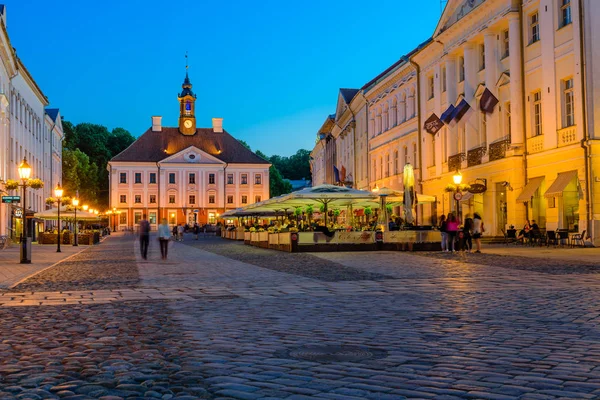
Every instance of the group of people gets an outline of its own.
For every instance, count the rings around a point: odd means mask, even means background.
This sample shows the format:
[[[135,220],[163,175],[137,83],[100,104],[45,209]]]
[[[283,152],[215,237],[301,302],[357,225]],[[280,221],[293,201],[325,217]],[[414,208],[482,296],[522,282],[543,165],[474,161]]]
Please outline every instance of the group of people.
[[[521,229],[516,239],[524,243],[526,240],[530,240],[537,236],[542,235],[539,227],[535,220],[531,220],[531,224],[529,220],[526,220],[523,229]]]
[[[481,217],[478,213],[474,213],[473,218],[467,217],[462,225],[460,221],[454,213],[449,213],[448,216],[442,215],[440,219],[440,223],[439,227],[442,237],[441,241],[442,251],[451,252],[460,251],[473,252],[473,240],[475,243],[475,253],[481,253],[481,238],[485,230],[484,224]]]

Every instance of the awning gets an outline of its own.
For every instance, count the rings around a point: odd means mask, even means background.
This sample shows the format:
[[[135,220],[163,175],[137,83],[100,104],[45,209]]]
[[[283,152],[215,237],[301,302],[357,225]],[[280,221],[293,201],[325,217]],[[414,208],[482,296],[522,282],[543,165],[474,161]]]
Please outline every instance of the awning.
[[[572,179],[577,178],[577,170],[572,170],[574,171],[570,171],[559,173],[556,179],[545,193],[544,195],[546,198],[553,197],[562,197],[564,190],[567,186],[572,180]]]
[[[537,189],[539,188],[545,177],[535,177],[530,179],[519,196],[517,197],[516,202],[529,202]]]

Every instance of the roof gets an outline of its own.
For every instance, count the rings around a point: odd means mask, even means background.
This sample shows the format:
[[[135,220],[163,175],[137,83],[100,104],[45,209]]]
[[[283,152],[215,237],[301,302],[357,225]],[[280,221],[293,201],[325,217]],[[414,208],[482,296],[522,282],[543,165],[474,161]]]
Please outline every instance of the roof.
[[[187,136],[180,133],[178,127],[163,127],[161,131],[154,131],[150,128],[126,149],[114,157],[110,161],[131,162],[158,162],[189,147],[194,146],[203,151],[226,163],[265,164],[271,164],[251,151],[226,131],[215,133],[212,128],[198,128],[195,135]]]
[[[350,104],[351,101],[355,96],[358,93],[359,89],[351,89],[343,88],[339,90],[346,104]]]
[[[55,123],[58,116],[59,110],[58,108],[46,108],[45,111],[48,116],[54,121]]]

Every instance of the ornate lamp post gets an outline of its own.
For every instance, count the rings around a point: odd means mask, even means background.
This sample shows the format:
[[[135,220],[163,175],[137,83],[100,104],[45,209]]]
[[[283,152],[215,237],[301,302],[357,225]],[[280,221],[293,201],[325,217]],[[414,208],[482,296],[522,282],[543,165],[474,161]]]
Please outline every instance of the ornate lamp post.
[[[54,193],[57,200],[58,208],[58,213],[57,217],[58,221],[58,235],[57,248],[57,252],[61,252],[61,234],[60,211],[60,207],[63,194],[63,189],[60,184],[59,182],[54,190]]]
[[[458,170],[454,176],[453,174],[453,181],[456,188],[455,191],[454,198],[456,202],[456,215],[458,219],[459,217],[459,211],[460,201],[462,197],[462,192],[461,194],[460,186],[462,182],[462,174]]]
[[[28,253],[28,243],[27,228],[26,205],[26,188],[31,175],[31,166],[27,162],[25,157],[18,168],[18,172],[22,183],[18,186],[22,186],[22,204],[23,208],[22,212],[23,220],[23,238],[21,242],[22,247],[21,250],[21,258],[20,263],[27,264],[31,263],[30,257]]]
[[[78,246],[78,234],[77,215],[77,209],[79,204],[79,200],[76,196],[76,198],[72,199],[72,204],[74,207],[74,217],[75,221],[74,228],[74,237],[73,246]]]

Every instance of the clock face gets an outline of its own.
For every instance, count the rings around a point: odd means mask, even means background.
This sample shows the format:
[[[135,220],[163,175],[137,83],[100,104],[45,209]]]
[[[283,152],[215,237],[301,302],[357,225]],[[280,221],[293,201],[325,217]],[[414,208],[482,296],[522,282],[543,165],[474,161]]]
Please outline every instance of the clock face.
[[[187,128],[191,128],[193,124],[191,120],[185,120],[184,125]]]

